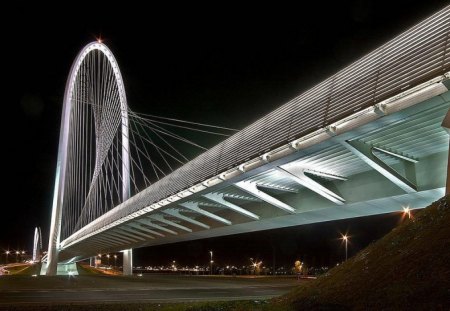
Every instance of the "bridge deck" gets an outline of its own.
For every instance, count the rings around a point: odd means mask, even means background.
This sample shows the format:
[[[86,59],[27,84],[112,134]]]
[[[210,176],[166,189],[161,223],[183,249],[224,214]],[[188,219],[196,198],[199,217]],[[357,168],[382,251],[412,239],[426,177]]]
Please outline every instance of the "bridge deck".
[[[226,234],[311,222],[392,211],[393,207],[381,208],[387,197],[400,203],[416,199],[422,204],[440,195],[445,184],[436,167],[430,164],[434,161],[445,161],[448,150],[448,137],[440,125],[449,107],[449,99],[444,74],[450,70],[450,8],[447,7],[259,120],[196,158],[104,215],[62,242],[66,258],[83,253],[95,253],[99,246],[111,249],[155,244],[204,237],[199,232],[209,228],[207,236]],[[436,170],[438,178],[433,182],[425,174]],[[326,212],[339,206],[340,216]],[[355,128],[339,129],[356,120]],[[394,102],[400,108],[384,109]],[[413,106],[408,100],[412,99],[423,104]],[[368,153],[357,146],[371,146]],[[366,192],[371,185],[379,189]],[[412,171],[408,163],[415,163]],[[90,241],[80,242],[84,237]],[[356,193],[362,188],[365,193]]]

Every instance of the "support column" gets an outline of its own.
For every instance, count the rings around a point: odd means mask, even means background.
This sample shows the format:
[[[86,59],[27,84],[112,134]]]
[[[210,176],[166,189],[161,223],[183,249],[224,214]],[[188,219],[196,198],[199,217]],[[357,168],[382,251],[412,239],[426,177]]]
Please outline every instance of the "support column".
[[[447,173],[446,190],[446,195],[449,195],[450,193],[450,143],[449,146],[448,160],[447,167]]]
[[[132,249],[122,250],[123,256],[123,275],[126,276],[130,276],[133,274],[133,270]]]
[[[446,195],[450,194],[450,141],[449,143],[448,160],[447,166],[447,170],[446,189]],[[446,130],[450,138],[450,111],[449,109],[442,123],[442,127]]]

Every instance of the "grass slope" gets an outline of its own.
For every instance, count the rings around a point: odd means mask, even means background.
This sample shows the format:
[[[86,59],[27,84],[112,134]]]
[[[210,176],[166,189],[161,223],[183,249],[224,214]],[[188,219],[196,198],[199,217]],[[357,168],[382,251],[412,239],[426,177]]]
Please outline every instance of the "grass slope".
[[[355,256],[342,265],[331,270],[325,275],[296,289],[289,294],[276,300],[274,304],[283,305],[290,309],[298,310],[323,309],[348,309],[357,310],[370,309],[435,310],[450,310],[450,197],[446,196],[420,212],[413,219],[407,220],[380,240],[361,251]]]
[[[40,270],[40,263],[35,263],[37,264],[12,264],[8,266],[5,266],[4,269],[8,271],[10,275],[28,275],[30,276],[35,274],[39,274]]]
[[[88,264],[81,263],[77,263],[77,270],[80,276],[81,275],[116,275],[114,276],[122,275],[122,272],[114,269],[106,270],[98,268],[92,267]]]

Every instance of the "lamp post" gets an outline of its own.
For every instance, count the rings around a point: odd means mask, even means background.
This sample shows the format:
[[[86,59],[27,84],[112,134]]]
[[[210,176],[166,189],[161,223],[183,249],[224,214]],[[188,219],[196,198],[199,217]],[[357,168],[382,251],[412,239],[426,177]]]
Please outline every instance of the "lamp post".
[[[108,254],[106,255],[108,262],[108,267],[110,264],[110,255]]]
[[[8,264],[8,259],[10,252],[8,249],[5,253],[6,255],[6,264]]]
[[[117,256],[115,253],[114,258],[114,266],[116,269],[117,265]]]
[[[252,257],[251,259],[250,257],[251,267],[253,267],[253,270],[255,268],[255,264]],[[252,274],[252,272],[250,269],[250,274]]]
[[[172,269],[174,272],[177,271],[176,266],[176,262],[174,259],[172,262]]]
[[[212,275],[213,259],[213,251],[209,251],[210,255],[210,275]]]
[[[19,258],[18,260],[20,252],[18,251],[14,252],[16,253],[16,262],[20,261],[19,260]]]
[[[98,254],[99,260],[99,264],[101,267],[101,253]]]
[[[411,217],[411,208],[410,210],[409,206],[405,207],[403,207],[403,211],[404,215],[407,215],[409,220]]]
[[[348,255],[348,237],[347,235],[343,235],[342,238],[342,239],[345,243],[345,261],[347,261]]]

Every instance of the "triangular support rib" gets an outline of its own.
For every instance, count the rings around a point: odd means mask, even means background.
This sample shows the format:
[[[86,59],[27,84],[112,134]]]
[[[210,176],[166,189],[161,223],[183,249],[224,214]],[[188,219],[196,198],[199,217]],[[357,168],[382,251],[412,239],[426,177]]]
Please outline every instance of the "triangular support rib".
[[[405,166],[405,171],[407,176],[411,176],[409,180],[384,162],[374,154],[374,149],[383,152],[384,150],[379,148],[375,149],[373,146],[360,141],[347,141],[342,143],[344,147],[345,147],[355,155],[365,162],[374,169],[380,173],[406,192],[411,193],[417,192],[417,187],[415,183],[415,162],[408,160],[408,161],[399,156],[395,156],[402,161]],[[387,153],[392,155],[392,152]],[[410,180],[412,178],[414,182]]]
[[[278,208],[288,212],[291,213],[295,213],[295,209],[287,204],[262,191],[258,189],[257,184],[258,183],[247,181],[242,181],[237,183],[234,185],[245,191],[266,202]]]

